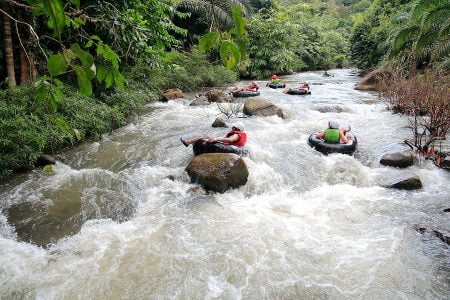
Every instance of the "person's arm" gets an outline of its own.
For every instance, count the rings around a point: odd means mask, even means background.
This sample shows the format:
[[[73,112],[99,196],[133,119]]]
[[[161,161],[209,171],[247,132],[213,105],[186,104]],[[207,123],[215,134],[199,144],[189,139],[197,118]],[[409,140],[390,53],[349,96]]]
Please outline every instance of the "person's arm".
[[[339,134],[340,140],[342,143],[346,143],[348,142],[348,138],[347,137],[344,133],[343,129],[341,129],[340,131],[339,129]]]
[[[238,141],[240,138],[241,137],[237,134],[233,134],[233,135],[227,138],[228,137],[220,138],[212,138],[208,139],[208,142],[221,142],[227,144],[231,144]]]
[[[324,137],[324,132],[320,132],[316,134],[315,133],[316,138],[318,138],[323,139]]]

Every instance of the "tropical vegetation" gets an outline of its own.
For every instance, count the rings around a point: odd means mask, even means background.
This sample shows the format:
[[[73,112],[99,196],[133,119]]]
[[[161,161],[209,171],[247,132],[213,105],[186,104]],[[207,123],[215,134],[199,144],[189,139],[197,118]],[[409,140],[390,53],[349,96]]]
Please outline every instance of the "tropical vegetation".
[[[162,91],[169,88],[191,90],[230,83],[240,77],[266,79],[272,74],[285,74],[307,70],[321,70],[351,66],[366,69],[387,66],[406,76],[415,72],[429,71],[441,76],[449,75],[449,2],[445,0],[186,0],[3,0],[0,5],[0,113],[0,177],[18,168],[33,164],[42,153],[55,152],[65,146],[77,143],[86,138],[98,138],[104,133],[124,124],[135,108],[160,97]]]

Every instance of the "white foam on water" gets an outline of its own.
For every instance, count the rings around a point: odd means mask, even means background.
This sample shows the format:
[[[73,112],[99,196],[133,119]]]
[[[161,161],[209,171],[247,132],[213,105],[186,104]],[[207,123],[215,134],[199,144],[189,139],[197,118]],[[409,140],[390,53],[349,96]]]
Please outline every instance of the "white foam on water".
[[[0,296],[6,298],[68,299],[77,298],[214,298],[229,299],[252,298],[443,298],[448,292],[448,250],[433,234],[421,235],[414,230],[415,225],[428,228],[449,228],[449,218],[441,209],[448,208],[450,174],[425,162],[409,168],[421,178],[424,188],[418,191],[389,190],[380,186],[383,181],[404,171],[382,166],[378,162],[387,145],[403,140],[409,132],[405,118],[385,111],[375,95],[352,90],[357,78],[349,76],[348,70],[333,70],[334,78],[322,78],[321,73],[309,72],[287,76],[293,83],[321,81],[323,85],[312,85],[312,96],[283,96],[280,90],[262,89],[262,95],[288,112],[287,120],[276,117],[239,118],[248,134],[249,157],[244,158],[250,174],[246,185],[220,194],[203,195],[190,191],[198,185],[190,183],[184,168],[193,156],[192,147],[186,148],[179,141],[180,136],[193,137],[203,133],[219,137],[227,133],[227,128],[210,128],[220,111],[215,104],[204,107],[189,107],[189,101],[172,101],[150,104],[151,112],[139,117],[134,123],[104,137],[101,141],[79,146],[62,154],[65,162],[55,164],[53,174],[37,171],[13,180],[0,189],[2,208],[24,202],[54,204],[66,200],[80,200],[85,206],[83,213],[94,211],[98,217],[84,222],[79,231],[53,243],[46,249],[21,241],[7,222],[5,213],[0,214]],[[349,124],[360,142],[355,156],[336,154],[325,156],[308,147],[307,140],[310,133],[323,130],[330,118],[336,119],[343,125]],[[101,210],[115,202],[131,206],[134,212],[126,218],[114,218]],[[343,113],[320,113],[316,109],[323,105],[339,105],[345,108]]]

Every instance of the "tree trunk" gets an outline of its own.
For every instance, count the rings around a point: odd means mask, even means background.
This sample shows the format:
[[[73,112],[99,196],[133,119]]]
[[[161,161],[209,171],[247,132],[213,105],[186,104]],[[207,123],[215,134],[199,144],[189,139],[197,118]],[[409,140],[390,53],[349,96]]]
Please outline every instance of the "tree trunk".
[[[30,83],[30,63],[23,48],[21,46],[20,48],[20,54],[19,58],[20,62],[20,85],[22,85]]]
[[[16,86],[15,72],[14,67],[14,63],[13,48],[11,32],[11,25],[9,17],[5,15],[3,15],[3,25],[4,39],[5,57],[7,73],[9,87],[11,88]],[[5,5],[2,7],[6,8]]]

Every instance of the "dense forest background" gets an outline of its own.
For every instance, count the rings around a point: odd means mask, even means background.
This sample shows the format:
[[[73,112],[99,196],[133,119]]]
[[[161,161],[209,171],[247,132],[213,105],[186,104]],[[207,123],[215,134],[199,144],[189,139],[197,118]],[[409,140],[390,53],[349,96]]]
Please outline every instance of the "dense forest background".
[[[64,146],[76,143],[87,137],[97,138],[102,134],[126,123],[126,119],[133,109],[158,98],[163,90],[170,88],[190,90],[230,83],[239,78],[267,79],[272,73],[278,75],[307,70],[325,70],[330,68],[355,67],[365,70],[381,67],[393,69],[406,78],[418,72],[430,72],[437,76],[448,75],[450,39],[450,6],[448,0],[158,0],[128,0],[108,1],[74,0],[2,0],[0,7],[0,148],[0,177],[18,168],[32,164],[45,152],[54,152]]]

